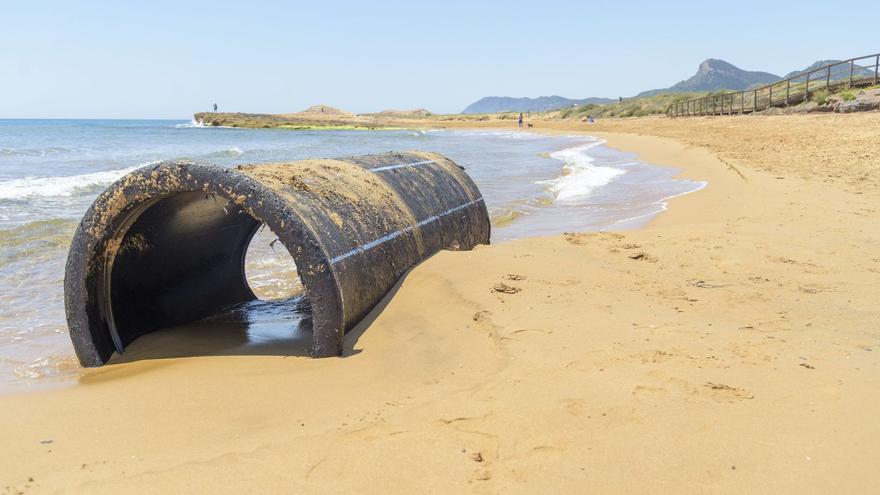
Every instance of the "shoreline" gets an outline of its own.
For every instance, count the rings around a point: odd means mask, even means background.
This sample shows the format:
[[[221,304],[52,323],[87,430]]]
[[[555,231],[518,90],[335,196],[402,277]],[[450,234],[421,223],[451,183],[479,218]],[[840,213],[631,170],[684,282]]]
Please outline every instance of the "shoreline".
[[[550,129],[513,129],[502,127],[469,127],[463,126],[462,129],[508,131],[516,131],[530,134],[580,136],[600,139],[604,141],[601,145],[618,151],[635,153],[635,159],[649,166],[679,170],[674,179],[685,179],[706,184],[695,190],[678,194],[664,199],[659,203],[667,205],[665,209],[657,213],[645,214],[652,217],[646,224],[635,228],[635,230],[648,229],[659,226],[711,220],[710,216],[704,215],[712,209],[707,207],[721,201],[728,202],[729,195],[735,193],[727,183],[729,176],[722,169],[728,166],[711,153],[705,152],[691,155],[688,160],[682,161],[678,159],[681,153],[693,150],[682,143],[670,138],[575,128],[566,130]],[[685,202],[683,199],[709,192],[708,197]],[[696,218],[693,212],[684,213],[685,208],[696,208],[700,212]],[[714,181],[723,183],[713,187]],[[675,214],[669,215],[674,208]]]
[[[70,350],[69,340],[64,329],[59,326],[63,324],[56,319],[59,331],[44,337],[40,347],[22,348],[24,358],[18,359],[15,347],[9,345],[3,354],[2,370],[5,376],[0,385],[0,394],[29,393],[29,392],[62,388],[75,385],[79,369]],[[525,212],[538,215],[539,222],[528,222],[535,219],[526,214],[524,226],[520,228],[514,226],[512,231],[496,229],[496,242],[500,232],[502,240],[526,235],[555,235],[567,230],[573,230],[574,221],[569,221],[553,228],[554,211],[558,208],[560,217],[576,218],[578,209],[583,207],[562,201],[558,206],[542,207],[523,200]],[[645,198],[642,202],[642,196],[637,193],[628,197],[627,201],[633,200],[644,206],[635,211],[630,210],[596,216],[587,230],[607,230],[617,228],[639,228],[644,221],[627,222],[626,225],[610,224],[614,219],[624,220],[629,216],[621,213],[639,214],[650,211],[648,215],[652,216],[661,208],[652,202],[655,197]],[[569,178],[560,176],[560,168],[572,166],[576,169],[592,162],[593,158],[585,158],[585,154],[594,152],[577,152],[546,161],[541,175],[546,175],[545,180],[537,182],[551,183]],[[601,144],[605,141],[597,138],[585,137],[556,138],[552,136],[535,135],[532,139],[525,139],[538,144],[533,145],[551,150],[545,153],[546,158],[555,151],[563,151],[578,147],[583,143]],[[76,176],[60,177],[54,180],[68,184],[70,190],[76,189],[68,183],[74,182],[91,184],[96,176],[104,176],[110,174],[120,175],[138,166],[128,168],[95,173],[91,172]],[[630,159],[629,154],[617,157],[604,147],[596,166],[613,167]],[[487,136],[468,139],[474,146],[485,146],[479,143],[497,142],[507,148],[506,139],[492,137],[496,132],[483,133],[474,131],[476,135],[486,134]],[[244,152],[237,145],[223,145],[223,156],[240,156]],[[525,182],[520,186],[515,186],[516,182],[511,182],[507,187],[514,191],[518,188],[525,187],[544,189],[552,186],[548,185],[531,186],[531,182]],[[511,203],[509,207],[505,206],[497,209],[502,212],[509,210],[515,214],[522,209],[515,203]],[[542,202],[545,194],[547,203],[552,202],[555,192],[544,190],[541,194]],[[39,224],[26,223],[20,232],[24,232]],[[521,142],[522,137],[508,136],[509,132],[499,131],[507,137],[517,138],[514,142]],[[425,141],[418,139],[409,143],[422,143],[424,147],[429,147]],[[74,228],[78,223],[79,215],[70,221]],[[66,244],[66,238],[62,235],[58,235],[62,244]],[[523,193],[522,198],[532,198],[531,194]],[[619,192],[611,192],[609,197],[613,199]],[[573,181],[579,184],[581,179],[574,176]],[[19,230],[12,230],[13,233],[20,237]],[[48,274],[52,276],[57,275],[57,270]],[[528,161],[527,156],[522,154],[524,162]],[[19,326],[28,324],[19,320]],[[43,354],[34,357],[37,350]],[[538,234],[533,231],[532,227],[538,228]],[[629,186],[616,186],[618,190]],[[540,230],[542,221],[546,229]],[[544,212],[536,212],[534,207]],[[455,135],[454,131],[445,134]],[[249,148],[244,144],[238,143],[245,148]],[[522,136],[526,133],[514,133]],[[60,263],[65,262],[62,256]],[[59,292],[53,289],[52,294]],[[219,151],[214,155],[222,155]]]
[[[581,223],[580,227],[566,226],[564,220],[558,233],[539,231],[525,236],[505,237],[500,242],[527,237],[544,237],[558,235],[568,231],[587,232],[625,231],[644,229],[659,216],[667,211],[672,200],[700,191],[707,185],[704,181],[679,177],[683,171],[673,164],[656,164],[638,157],[630,160],[631,151],[610,145],[606,136],[599,133],[577,132],[556,133],[536,132],[529,130],[515,131],[508,129],[497,128],[484,130],[496,133],[518,133],[540,137],[564,137],[577,141],[556,147],[551,151],[541,153],[543,157],[555,159],[561,166],[559,175],[535,183],[547,186],[545,192],[554,197],[547,200],[546,214],[561,219],[572,216],[593,214],[595,218]],[[504,227],[509,226],[518,231],[528,231],[530,227],[535,227],[534,222],[517,225],[515,219],[529,220],[529,214],[524,213],[516,215],[517,210],[510,210],[505,217],[513,213],[514,220],[505,222]],[[590,190],[584,197],[567,198],[559,195],[565,193],[567,188],[573,187],[579,191],[585,180]],[[639,179],[640,174],[653,169],[678,171],[675,177],[665,175]],[[637,207],[638,211],[621,211],[618,205],[623,203]],[[608,171],[615,172],[599,183],[594,183],[597,174],[601,177]],[[655,190],[660,187],[673,189],[666,192],[667,196],[660,197]],[[628,179],[629,185],[620,186],[617,182],[618,178]],[[608,152],[622,154],[609,161]],[[679,180],[690,181],[689,185],[674,183]],[[646,189],[647,181],[652,181],[655,185]],[[595,148],[602,150],[597,153],[589,151]],[[564,180],[573,178],[578,180],[573,182]],[[616,214],[605,216],[616,209]]]
[[[776,153],[775,168],[764,170],[730,158],[726,149],[711,150],[669,137],[597,127],[582,131],[606,139],[608,146],[635,152],[647,163],[681,168],[679,176],[710,182],[703,190],[676,198],[645,229],[515,240],[464,252],[441,252],[411,270],[376,310],[347,337],[345,358],[313,361],[268,348],[246,356],[221,344],[205,357],[206,334],[161,334],[135,342],[123,362],[86,372],[78,387],[0,397],[0,417],[12,426],[0,459],[7,468],[0,478],[6,489],[137,493],[209,489],[226,493],[243,480],[262,491],[369,492],[627,492],[869,492],[879,488],[872,461],[880,452],[877,392],[880,388],[880,337],[876,330],[880,237],[875,220],[880,204],[871,180],[842,185],[813,176],[814,162]],[[860,166],[846,156],[824,167],[844,176]],[[710,125],[735,134],[752,132],[746,120]],[[696,119],[679,128],[700,138],[704,129]],[[515,294],[494,293],[492,286],[502,281],[521,290]],[[169,345],[192,357],[155,357]]]

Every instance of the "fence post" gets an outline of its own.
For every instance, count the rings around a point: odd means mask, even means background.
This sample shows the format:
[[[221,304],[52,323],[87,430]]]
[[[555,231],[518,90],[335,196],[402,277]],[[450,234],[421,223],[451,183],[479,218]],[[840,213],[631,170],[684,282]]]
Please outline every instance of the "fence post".
[[[753,95],[753,113],[756,113],[757,111],[757,90],[754,90]]]
[[[877,55],[875,61],[875,71],[874,75],[873,84],[876,85],[878,84],[878,75],[880,75],[880,55]]]
[[[805,79],[804,99],[805,103],[809,98],[809,88],[810,74],[807,74],[806,81]]]
[[[744,113],[744,91],[740,93],[741,97],[740,114],[741,115],[745,114]]]
[[[790,78],[787,82],[786,90],[786,94],[785,105],[787,108],[790,104],[790,93],[791,81]]]
[[[826,91],[830,91],[830,85],[831,71],[831,67],[829,66],[827,70],[826,79]]]
[[[769,96],[768,103],[768,109],[772,107],[772,101],[773,91],[772,93],[773,88],[772,83],[769,87],[769,91],[768,96]]]
[[[850,63],[850,67],[849,84],[849,88],[852,88],[853,83],[854,67],[854,61],[853,59]]]

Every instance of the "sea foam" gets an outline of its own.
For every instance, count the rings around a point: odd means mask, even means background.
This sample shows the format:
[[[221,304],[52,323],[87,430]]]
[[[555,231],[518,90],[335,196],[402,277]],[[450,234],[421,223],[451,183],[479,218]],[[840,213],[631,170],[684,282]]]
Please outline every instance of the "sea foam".
[[[156,162],[145,163],[126,168],[69,176],[31,177],[0,181],[0,200],[16,200],[34,197],[67,197],[75,195],[77,192],[96,187],[108,185],[129,173],[137,169]]]
[[[588,196],[596,189],[609,183],[616,177],[622,175],[626,171],[617,168],[598,166],[594,165],[594,158],[587,154],[588,150],[605,143],[606,141],[599,140],[588,143],[564,149],[550,154],[550,157],[564,162],[562,175],[554,179],[538,182],[547,185],[558,201],[567,201],[576,200]]]
[[[194,119],[192,119],[190,123],[177,124],[173,127],[178,128],[199,128],[210,127],[203,123]]]

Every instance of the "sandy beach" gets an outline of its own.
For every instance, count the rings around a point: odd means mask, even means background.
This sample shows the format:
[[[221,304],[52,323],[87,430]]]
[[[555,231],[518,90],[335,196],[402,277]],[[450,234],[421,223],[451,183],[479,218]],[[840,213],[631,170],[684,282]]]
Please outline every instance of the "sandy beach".
[[[880,113],[850,115],[608,120],[592,126],[572,121],[536,121],[536,132],[586,133],[604,138],[611,147],[638,153],[641,161],[680,168],[684,177],[709,182],[703,190],[677,198],[646,229],[518,240],[461,252],[441,252],[411,270],[379,307],[346,338],[346,357],[315,360],[294,354],[284,344],[244,347],[222,328],[153,333],[135,341],[123,359],[85,373],[76,387],[0,397],[0,418],[6,425],[0,457],[2,493],[241,493],[871,493],[880,490],[874,466],[880,453],[880,317],[876,306],[880,293],[880,147],[877,142]],[[444,126],[516,126],[508,122],[444,122]]]

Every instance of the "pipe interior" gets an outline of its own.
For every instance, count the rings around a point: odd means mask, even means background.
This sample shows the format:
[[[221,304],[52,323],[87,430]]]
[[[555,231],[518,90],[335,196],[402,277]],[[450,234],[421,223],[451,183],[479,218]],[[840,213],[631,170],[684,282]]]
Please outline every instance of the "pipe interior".
[[[115,256],[111,254],[112,263],[103,294],[109,305],[111,334],[116,331],[117,346],[124,347],[140,336],[158,329],[176,326],[224,313],[234,307],[257,299],[247,280],[245,272],[245,257],[252,239],[261,226],[260,222],[237,205],[220,196],[198,192],[182,192],[165,197],[149,206],[135,217],[119,239],[119,246]],[[289,257],[286,248],[278,241],[274,247]]]

